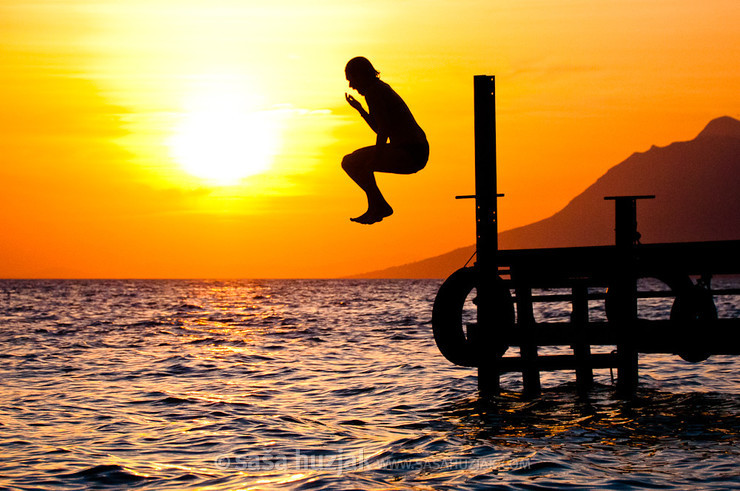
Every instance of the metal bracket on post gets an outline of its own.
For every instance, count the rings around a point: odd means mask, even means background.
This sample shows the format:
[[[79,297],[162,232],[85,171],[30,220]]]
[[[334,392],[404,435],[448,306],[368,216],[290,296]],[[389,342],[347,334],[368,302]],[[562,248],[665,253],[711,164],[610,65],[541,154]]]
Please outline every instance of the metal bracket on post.
[[[455,196],[455,199],[474,199],[478,197],[475,195],[458,195],[460,196]],[[502,194],[496,194],[497,197],[503,197],[506,195]]]

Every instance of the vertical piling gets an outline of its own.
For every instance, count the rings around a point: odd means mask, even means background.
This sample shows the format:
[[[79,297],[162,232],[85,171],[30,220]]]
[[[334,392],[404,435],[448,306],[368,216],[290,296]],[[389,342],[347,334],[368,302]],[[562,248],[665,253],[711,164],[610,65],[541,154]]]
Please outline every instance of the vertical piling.
[[[639,241],[640,235],[637,230],[636,211],[636,199],[654,199],[653,195],[647,196],[609,196],[604,199],[615,201],[615,239],[617,254],[612,282],[612,287],[615,291],[613,311],[618,332],[617,357],[617,370],[618,374],[617,389],[622,395],[629,396],[635,392],[638,382],[638,353],[634,345],[637,325],[637,280],[634,261],[634,247]]]
[[[590,359],[591,355],[591,348],[587,340],[588,318],[588,289],[585,283],[575,283],[572,288],[572,305],[571,324],[574,326],[576,339],[572,347],[576,361],[576,382],[578,391],[582,393],[586,392],[593,387],[593,372]]]
[[[520,354],[523,364],[522,372],[523,390],[523,395],[526,399],[541,395],[541,387],[540,372],[538,364],[538,348],[534,333],[535,321],[533,310],[532,287],[523,280],[522,282],[516,285],[516,289],[518,329],[521,337],[520,348]]]
[[[495,331],[493,323],[495,304],[495,284],[498,274],[497,252],[498,248],[496,161],[495,77],[483,75],[474,76],[474,117],[475,163],[476,229],[478,280],[477,291],[478,297],[477,322],[480,333],[478,383],[481,396],[497,395],[500,389],[499,382],[498,355],[493,352]]]

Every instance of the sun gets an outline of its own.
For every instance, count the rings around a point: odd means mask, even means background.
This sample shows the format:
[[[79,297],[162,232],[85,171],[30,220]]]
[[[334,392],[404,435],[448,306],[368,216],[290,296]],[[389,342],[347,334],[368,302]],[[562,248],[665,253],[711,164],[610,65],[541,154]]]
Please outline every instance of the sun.
[[[269,111],[256,110],[237,94],[221,91],[216,91],[201,96],[194,100],[184,112],[175,128],[173,135],[168,141],[171,156],[187,173],[216,185],[237,185],[243,178],[264,172],[270,167],[277,148],[278,132],[276,117]]]

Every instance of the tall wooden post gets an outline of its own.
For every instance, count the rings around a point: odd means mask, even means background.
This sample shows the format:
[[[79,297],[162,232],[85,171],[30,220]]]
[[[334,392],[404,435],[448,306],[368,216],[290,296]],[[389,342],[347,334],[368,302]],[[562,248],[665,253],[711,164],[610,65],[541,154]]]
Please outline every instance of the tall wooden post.
[[[480,75],[474,77],[474,114],[476,222],[478,285],[477,323],[479,332],[478,355],[480,362],[478,373],[479,392],[482,396],[495,395],[500,391],[499,380],[498,357],[493,350],[494,322],[494,302],[495,284],[498,274],[497,252],[498,248],[496,157],[495,99],[495,77]]]
[[[618,272],[613,275],[612,286],[617,293],[614,298],[614,315],[618,332],[617,355],[618,372],[617,389],[621,394],[629,397],[634,394],[638,384],[638,353],[635,347],[638,314],[637,309],[637,280],[634,261],[634,247],[638,243],[640,236],[637,230],[636,209],[636,199],[653,199],[655,195],[641,195],[639,196],[608,196],[603,199],[615,201],[615,242],[617,250],[616,266]]]

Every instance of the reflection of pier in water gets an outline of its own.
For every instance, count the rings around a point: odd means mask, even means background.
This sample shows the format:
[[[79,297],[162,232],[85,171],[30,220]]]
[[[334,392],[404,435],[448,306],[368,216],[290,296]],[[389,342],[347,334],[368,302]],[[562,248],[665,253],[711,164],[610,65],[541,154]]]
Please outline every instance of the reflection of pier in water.
[[[497,198],[495,126],[495,78],[488,76],[475,76],[475,195],[458,197],[476,199],[477,260],[474,266],[462,268],[451,275],[441,286],[434,303],[433,322],[435,340],[442,354],[454,364],[478,368],[479,389],[482,395],[498,394],[500,373],[517,371],[522,373],[525,396],[540,393],[540,372],[544,370],[575,370],[578,390],[587,390],[593,383],[593,368],[617,368],[617,388],[627,395],[636,389],[638,377],[638,353],[674,353],[688,361],[699,362],[718,354],[740,355],[740,318],[718,319],[713,297],[719,295],[739,295],[740,290],[715,290],[710,286],[713,275],[740,274],[740,241],[726,241],[640,245],[636,217],[637,200],[655,198],[651,196],[612,196],[604,198],[615,202],[615,246],[608,246],[498,251]],[[569,302],[573,308],[569,323],[535,322],[534,305],[538,302]],[[650,320],[639,317],[638,298],[672,298],[669,319]],[[472,289],[476,290],[477,321],[463,328],[462,309]],[[603,300],[607,320],[598,322],[589,321],[589,300]],[[667,285],[664,291],[638,292],[638,279],[652,278]],[[573,349],[570,355],[538,355],[538,347],[565,346]],[[569,289],[571,294],[533,295],[533,289]],[[592,353],[591,346],[613,346],[611,353]],[[520,356],[503,356],[511,346],[519,346]]]

